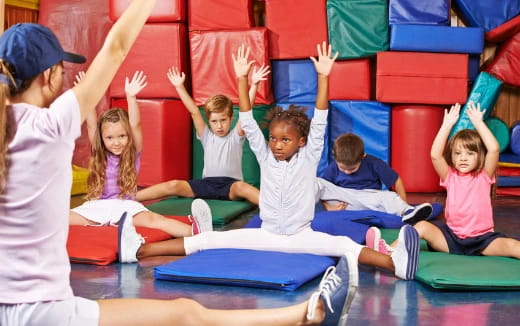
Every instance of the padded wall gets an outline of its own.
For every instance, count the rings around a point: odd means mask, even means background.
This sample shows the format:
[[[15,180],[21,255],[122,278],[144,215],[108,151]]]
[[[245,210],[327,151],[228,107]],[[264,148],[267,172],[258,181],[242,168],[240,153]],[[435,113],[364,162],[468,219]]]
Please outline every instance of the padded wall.
[[[384,51],[388,49],[388,5],[387,0],[327,0],[327,15],[328,33],[329,41],[332,46],[334,52],[339,52],[338,58],[342,59],[349,58],[357,58],[371,56],[380,51]]]
[[[355,133],[363,139],[366,153],[377,157],[387,162],[391,161],[390,160],[390,107],[382,103],[370,101],[330,101],[329,110],[329,126],[330,130],[329,147],[329,161],[333,162],[332,150],[334,142],[339,135],[346,133]]]
[[[450,25],[450,16],[451,0],[389,0],[389,8],[388,13],[390,25],[397,24],[412,24],[435,25]]]
[[[190,31],[197,30],[211,30],[234,29],[240,29],[249,28],[254,26],[253,15],[253,1],[249,0],[188,0],[188,22]]]
[[[255,65],[269,65],[268,54],[268,33],[264,27],[239,30],[213,31],[193,31],[189,33],[191,52],[191,70],[193,94],[193,99],[197,105],[202,105],[212,96],[216,94],[225,94],[231,99],[233,103],[238,104],[237,84],[232,59],[232,54],[236,54],[239,47],[244,44],[252,49],[248,60],[255,60]],[[269,80],[259,83],[255,104],[269,104],[273,102]]]
[[[180,100],[168,99],[142,100],[138,100],[141,116],[141,121],[143,136],[143,148],[141,160],[141,167],[138,179],[138,185],[143,186],[149,186],[158,183],[174,179],[179,179],[186,180],[190,178],[191,172],[191,130],[192,126],[190,114]],[[112,106],[127,108],[127,103],[125,99],[112,99]]]
[[[335,61],[334,66],[329,76],[329,100],[370,100],[371,92],[371,78],[370,59],[356,59],[354,60],[347,60]]]
[[[444,112],[443,107],[419,105],[397,105],[392,107],[391,166],[398,172],[404,183],[407,192],[435,192],[443,190],[439,184],[440,180],[433,167],[430,157],[430,149],[437,132],[442,123]]]
[[[519,32],[502,44],[496,53],[492,61],[484,70],[493,75],[507,84],[514,86],[520,87],[520,32]]]
[[[468,85],[468,54],[454,54],[409,52],[385,51],[377,53],[376,92],[376,99],[381,102],[400,103],[445,104],[462,103],[466,102]]]
[[[316,45],[327,40],[327,31],[326,0],[314,0],[310,1],[294,0],[268,0],[265,5],[265,25],[269,31],[269,57],[272,59],[291,59],[306,58],[317,55]]]
[[[41,1],[40,4],[38,23],[49,27],[56,35],[65,51],[69,51],[81,54],[85,56],[87,60],[85,64],[75,64],[64,62],[65,73],[63,89],[68,89],[72,87],[76,74],[80,71],[86,71],[97,53],[101,47],[108,32],[112,25],[108,18],[108,3],[104,0],[92,0],[88,1],[80,0],[54,0],[52,1]],[[83,167],[87,167],[91,152],[86,130],[86,124],[82,126],[82,136],[77,139],[73,159],[73,163]],[[110,97],[106,94],[100,101],[96,108],[98,112],[106,110],[109,106],[110,102]],[[88,29],[84,28],[88,25]]]
[[[290,103],[299,102],[315,102],[317,91],[317,76],[316,71],[312,62],[310,59],[303,59],[301,60],[272,60],[271,63],[272,72],[274,97],[276,102],[286,102]]]
[[[125,77],[131,78],[136,70],[142,70],[146,75],[148,84],[139,94],[139,98],[178,98],[178,94],[167,78],[167,72],[170,67],[177,67],[182,71],[187,73],[187,35],[186,26],[181,23],[155,23],[145,25],[118,71],[111,84],[109,92],[111,97],[125,98],[124,85]],[[189,80],[184,83],[189,86]]]
[[[186,1],[182,0],[169,0],[167,1],[156,1],[156,4],[152,12],[147,21],[148,22],[186,22]],[[115,22],[129,5],[134,0],[109,0],[109,16],[111,21]]]

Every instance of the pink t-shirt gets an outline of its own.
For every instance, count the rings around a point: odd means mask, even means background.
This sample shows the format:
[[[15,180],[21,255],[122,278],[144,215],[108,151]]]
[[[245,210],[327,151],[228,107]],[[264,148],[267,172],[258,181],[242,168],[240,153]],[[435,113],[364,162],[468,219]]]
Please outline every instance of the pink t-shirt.
[[[73,296],[70,284],[70,265],[66,248],[66,242],[68,234],[68,220],[72,179],[71,165],[75,139],[81,134],[79,105],[73,91],[69,90],[56,99],[49,108],[41,108],[26,104],[17,104],[7,107],[14,121],[14,137],[8,146],[7,156],[9,165],[6,190],[0,197],[0,303],[28,303],[40,301],[63,300]]]
[[[441,181],[440,185],[446,188],[447,194],[445,216],[447,224],[454,233],[461,239],[478,236],[494,230],[493,214],[490,193],[492,184],[495,183],[495,178],[490,178],[487,173],[483,170],[477,174],[462,174],[450,167],[445,181]]]

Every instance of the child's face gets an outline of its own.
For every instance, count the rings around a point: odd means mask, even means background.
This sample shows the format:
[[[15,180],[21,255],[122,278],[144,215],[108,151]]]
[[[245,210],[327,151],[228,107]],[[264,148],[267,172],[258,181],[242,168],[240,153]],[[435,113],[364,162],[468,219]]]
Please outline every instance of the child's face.
[[[301,136],[294,126],[284,121],[278,121],[276,122],[271,122],[269,129],[269,146],[273,154],[277,160],[282,161],[282,160],[289,161],[292,157],[299,149],[301,147],[305,145],[305,138]]]
[[[358,171],[360,167],[361,163],[360,161],[359,163],[352,165],[348,165],[338,162],[336,162],[339,170],[344,173],[348,175],[352,174]]]
[[[211,112],[208,121],[211,129],[214,134],[220,137],[224,137],[225,136],[229,133],[232,121],[232,117],[228,116],[225,112],[215,113],[217,112]]]
[[[474,171],[477,167],[478,163],[478,153],[470,150],[464,147],[461,142],[456,142],[453,147],[453,150],[451,154],[453,164],[456,170],[462,173],[470,173]]]
[[[110,152],[115,155],[120,155],[123,151],[127,145],[129,140],[129,136],[126,130],[123,125],[120,121],[114,123],[110,122],[106,122],[102,124],[101,133],[102,138],[106,149]]]

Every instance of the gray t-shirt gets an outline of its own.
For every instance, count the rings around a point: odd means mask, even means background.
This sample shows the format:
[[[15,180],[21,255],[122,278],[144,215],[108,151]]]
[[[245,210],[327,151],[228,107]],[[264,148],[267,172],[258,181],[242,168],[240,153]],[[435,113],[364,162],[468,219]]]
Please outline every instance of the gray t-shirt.
[[[200,140],[204,151],[204,166],[202,174],[202,178],[211,177],[231,177],[239,180],[243,180],[242,167],[242,162],[243,144],[246,136],[240,136],[234,127],[225,137],[216,136],[208,127],[206,127]]]

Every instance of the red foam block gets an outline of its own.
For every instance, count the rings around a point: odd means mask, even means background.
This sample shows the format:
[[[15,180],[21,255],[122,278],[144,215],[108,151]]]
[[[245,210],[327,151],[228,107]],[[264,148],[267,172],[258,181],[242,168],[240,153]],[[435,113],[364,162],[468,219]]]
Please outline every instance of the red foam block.
[[[504,23],[485,33],[485,39],[490,42],[497,43],[503,42],[517,33],[520,32],[520,15],[515,17]]]
[[[334,100],[370,100],[371,90],[370,59],[357,59],[355,60],[336,61],[332,70],[329,76],[329,99]]]
[[[404,183],[407,192],[437,192],[443,189],[439,184],[440,180],[432,165],[430,155],[430,149],[436,134],[442,123],[444,111],[442,107],[436,106],[404,105],[397,105],[392,107],[391,144],[391,166],[398,172]]]
[[[141,159],[141,167],[137,182],[141,186],[148,186],[169,180],[176,179],[188,180],[191,176],[191,146],[192,142],[191,137],[191,118],[189,113],[180,100],[166,99],[158,99],[154,100],[138,100],[141,116],[141,123],[143,135],[143,149]],[[118,107],[127,108],[127,103],[125,99],[112,99],[112,107]]]
[[[503,44],[497,51],[495,56],[491,63],[483,70],[493,75],[507,84],[514,86],[520,86],[520,32],[517,33]]]
[[[269,65],[267,31],[265,28],[250,28],[252,29],[221,31],[193,31],[189,32],[191,52],[191,63],[193,98],[197,105],[203,105],[207,99],[216,94],[223,94],[227,96],[236,104],[238,100],[237,84],[232,61],[232,54],[236,54],[240,45],[244,44],[251,48],[250,60],[255,60],[255,65]],[[273,102],[272,93],[270,87],[270,80],[259,83],[255,104],[269,104]]]
[[[154,8],[147,21],[148,22],[182,22],[186,21],[186,2],[181,0],[169,0],[167,1],[157,1]],[[109,0],[109,14],[110,20],[114,22],[121,16],[124,11],[133,0]]]
[[[439,104],[466,103],[468,91],[468,54],[460,54],[430,53],[388,51],[377,52],[376,93],[376,99],[381,102],[398,103]]]
[[[125,77],[131,78],[136,70],[142,70],[146,74],[148,85],[140,92],[139,97],[144,98],[179,98],[178,94],[167,78],[167,72],[169,68],[173,66],[178,67],[181,71],[186,72],[187,68],[187,33],[186,26],[181,23],[159,23],[155,24],[146,24],[135,42],[113,80],[110,87],[109,93],[111,97],[125,98],[124,85]],[[188,80],[185,85],[189,85]]]
[[[190,30],[212,30],[235,29],[242,29],[254,26],[253,11],[253,1],[249,0],[214,0],[210,1],[204,0],[188,0],[188,21]]]
[[[299,0],[268,0],[265,5],[266,17],[265,26],[269,29],[270,33],[269,37],[270,43],[269,51],[271,59],[291,59],[306,58],[317,55],[316,45],[328,40],[326,9],[326,0],[303,1]]]

